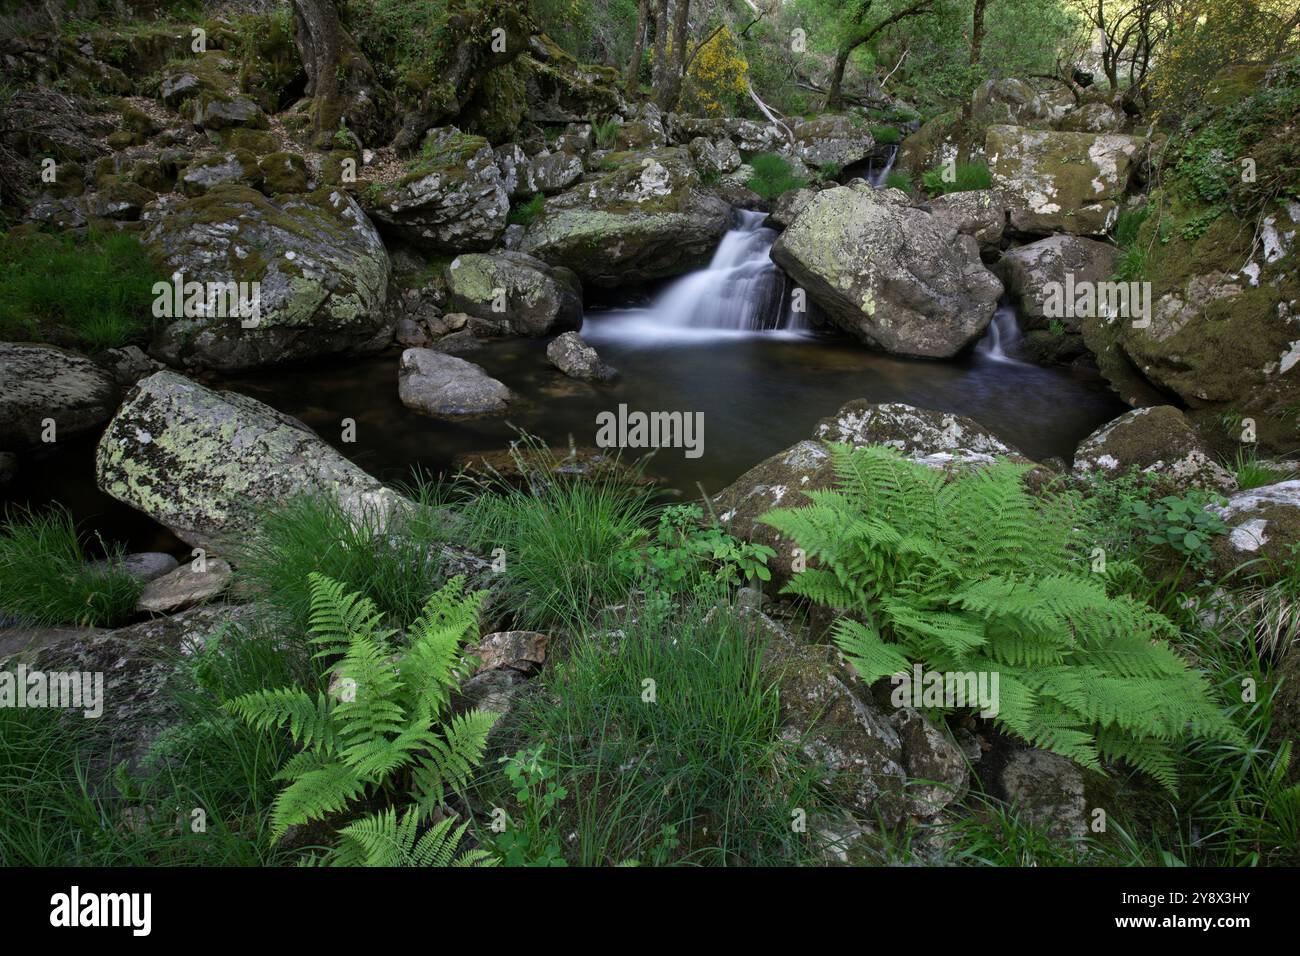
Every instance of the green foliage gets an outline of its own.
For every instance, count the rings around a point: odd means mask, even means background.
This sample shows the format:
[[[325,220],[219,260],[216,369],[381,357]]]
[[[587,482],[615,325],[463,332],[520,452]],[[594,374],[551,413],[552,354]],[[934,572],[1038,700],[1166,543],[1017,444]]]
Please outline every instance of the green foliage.
[[[561,852],[559,835],[551,825],[550,818],[557,805],[568,796],[568,790],[557,782],[558,769],[544,757],[545,744],[540,745],[530,750],[499,759],[518,808],[519,820],[510,819],[505,830],[492,840],[493,850],[506,866],[554,867],[567,865]]]
[[[923,174],[922,183],[930,197],[965,191],[983,190],[991,188],[992,182],[991,172],[985,163],[956,164],[950,174],[944,167],[938,167]]]
[[[636,577],[644,587],[675,594],[709,585],[732,587],[755,580],[766,581],[772,577],[765,562],[776,553],[767,546],[739,541],[716,526],[700,527],[704,512],[696,505],[668,507],[661,513],[657,530],[651,541],[649,532],[639,528],[629,539],[629,548],[617,555],[616,564]]]
[[[526,226],[530,225],[538,219],[543,214],[545,203],[545,197],[542,193],[538,193],[526,200],[513,206],[508,216],[508,223]]]
[[[1110,597],[1103,582],[1076,569],[1072,546],[1071,498],[1060,496],[1031,497],[1020,480],[1027,468],[1004,461],[951,479],[885,448],[832,445],[836,489],[809,492],[809,506],[772,512],[761,519],[792,539],[821,565],[796,575],[786,589],[815,602],[852,613],[834,626],[835,640],[866,682],[911,669],[914,660],[932,671],[1000,673],[999,725],[1030,742],[1100,771],[1102,758],[1126,761],[1174,789],[1176,760],[1171,744],[1192,737],[1236,741],[1239,732],[1220,714],[1203,681],[1166,643],[1176,633],[1169,621],[1127,596]]]
[[[481,760],[487,736],[498,715],[476,709],[449,718],[450,695],[468,674],[472,663],[461,646],[477,625],[479,608],[487,592],[462,594],[462,578],[455,578],[430,597],[421,614],[407,627],[404,645],[395,640],[399,632],[382,627],[383,618],[371,600],[322,575],[311,574],[311,643],[318,648],[316,657],[333,660],[326,672],[333,681],[329,692],[312,695],[300,686],[258,690],[230,701],[230,711],[261,732],[287,731],[299,750],[276,775],[289,784],[278,796],[272,810],[272,837],[277,840],[290,826],[325,820],[355,811],[364,803],[384,795],[414,801],[401,820],[401,828],[411,828],[430,814],[450,791],[464,786]],[[370,857],[389,824],[374,813],[352,830],[342,858]],[[429,850],[423,842],[414,848],[417,860]]]
[[[483,554],[500,550],[504,557],[504,589],[521,627],[544,627],[560,625],[581,631],[591,619],[593,610],[623,600],[634,581],[631,569],[619,566],[616,559],[654,513],[646,490],[628,487],[616,473],[587,477],[573,477],[557,472],[552,461],[544,458],[540,468],[527,467],[525,483],[521,486],[499,481],[492,490],[469,501],[463,512],[465,541]]]
[[[1180,496],[1167,495],[1152,504],[1139,500],[1127,502],[1127,507],[1135,526],[1147,544],[1157,548],[1169,548],[1178,555],[1199,564],[1206,564],[1211,557],[1210,543],[1215,536],[1225,534],[1228,528],[1220,516],[1204,507],[1211,500],[1205,493],[1194,490]]]
[[[292,635],[302,635],[307,629],[313,599],[308,575],[316,571],[372,599],[381,611],[403,620],[418,614],[429,594],[446,581],[439,544],[447,534],[448,513],[424,499],[413,509],[386,514],[370,508],[351,512],[330,495],[301,496],[263,513],[258,531],[250,540],[232,543],[242,583]]]
[[[753,157],[748,161],[755,174],[747,182],[747,187],[765,199],[774,199],[788,191],[808,186],[807,180],[793,174],[791,164],[783,157],[774,153],[763,153]]]
[[[887,188],[899,189],[910,194],[913,188],[911,176],[905,171],[901,170],[893,170],[885,177],[884,186]]]
[[[1113,234],[1114,240],[1120,247],[1125,248],[1130,246],[1137,241],[1141,227],[1148,217],[1150,211],[1148,205],[1144,204],[1140,206],[1125,209],[1118,214]]]
[[[109,548],[100,540],[100,548],[108,553],[104,564],[92,564],[70,513],[59,507],[45,512],[10,510],[0,528],[0,611],[33,625],[58,625],[114,626],[130,618],[141,590],[141,584],[121,566],[122,548]]]
[[[651,601],[609,621],[612,630],[569,645],[566,659],[548,662],[539,692],[517,697],[504,731],[528,749],[545,742],[547,757],[538,764],[555,770],[525,798],[535,804],[552,782],[567,792],[548,809],[542,832],[564,835],[562,849],[569,863],[586,866],[639,862],[735,865],[802,862],[816,857],[815,841],[790,831],[791,810],[804,807],[811,820],[826,803],[816,789],[822,771],[805,763],[798,741],[781,739],[780,703],[773,676],[763,671],[764,642],[738,615],[708,599],[671,606]],[[481,796],[488,806],[505,806],[508,796],[490,791]],[[648,698],[647,678],[654,681],[653,700]],[[548,846],[552,840],[545,837],[529,846]]]
[[[888,145],[900,143],[901,135],[897,127],[888,125],[880,125],[871,127],[871,134],[873,138],[878,145]]]
[[[615,145],[621,124],[615,117],[592,123],[592,130],[594,142],[597,149],[610,149]]]
[[[392,807],[340,828],[338,846],[327,862],[339,867],[491,867],[497,862],[485,849],[473,848],[456,853],[468,826],[468,821],[455,826],[456,818],[450,816],[422,830],[421,814],[410,808],[400,816]]]
[[[0,237],[0,336],[6,339],[42,341],[94,351],[120,346],[147,336],[152,324],[153,284],[165,277],[134,235],[123,231],[78,238],[39,233],[11,233]]]
[[[840,178],[843,168],[840,163],[825,163],[817,168],[817,175],[819,179],[825,182],[836,182]]]

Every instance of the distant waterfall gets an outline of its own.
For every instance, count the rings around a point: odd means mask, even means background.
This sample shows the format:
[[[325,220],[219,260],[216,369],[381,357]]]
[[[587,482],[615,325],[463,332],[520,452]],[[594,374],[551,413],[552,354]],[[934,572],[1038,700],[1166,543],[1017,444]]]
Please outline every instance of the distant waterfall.
[[[887,148],[885,161],[879,169],[875,169],[875,158],[871,158],[871,164],[868,170],[867,179],[872,188],[881,188],[893,168],[899,149],[898,145],[892,145]]]
[[[1002,302],[998,306],[989,325],[985,336],[975,348],[978,353],[992,360],[1002,362],[1017,362],[1014,358],[1006,353],[1020,338],[1020,331],[1017,321],[1015,308],[1008,302]]]

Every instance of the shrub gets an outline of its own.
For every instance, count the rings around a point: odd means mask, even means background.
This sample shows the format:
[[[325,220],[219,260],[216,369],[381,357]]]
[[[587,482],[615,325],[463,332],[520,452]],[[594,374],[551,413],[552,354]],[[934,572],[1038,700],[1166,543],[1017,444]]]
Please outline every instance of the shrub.
[[[526,226],[530,225],[542,215],[545,204],[545,195],[537,193],[524,202],[518,203],[511,209],[508,218],[508,223]]]
[[[447,719],[451,694],[469,674],[471,663],[461,648],[472,628],[476,634],[479,607],[487,592],[464,595],[459,577],[431,596],[420,615],[407,627],[403,644],[395,641],[398,631],[382,627],[382,616],[372,601],[317,573],[310,576],[312,606],[310,643],[320,648],[316,656],[333,660],[326,673],[333,679],[329,692],[312,695],[299,686],[252,692],[229,702],[231,711],[261,733],[287,730],[300,751],[286,763],[277,776],[290,782],[276,799],[272,811],[272,839],[279,839],[289,827],[356,811],[363,801],[397,793],[413,801],[400,819],[386,807],[344,828],[345,837],[330,861],[354,865],[383,858],[383,835],[401,831],[404,850],[420,858],[437,854],[440,847],[405,841],[453,789],[464,786],[480,762],[488,733],[499,715],[475,709]]]
[[[986,165],[975,163],[954,165],[948,173],[949,167],[941,167],[925,172],[922,177],[923,186],[931,197],[957,192],[990,189],[992,184],[991,172]]]
[[[793,174],[791,165],[787,159],[775,153],[763,153],[753,157],[748,161],[755,174],[747,182],[747,187],[765,199],[774,199],[788,191],[808,186],[807,180]]]
[[[901,135],[897,127],[889,125],[879,125],[871,127],[871,133],[873,138],[878,145],[888,145],[900,143]]]
[[[772,577],[765,562],[776,553],[767,546],[739,541],[716,526],[700,527],[704,514],[697,505],[667,507],[662,513],[654,537],[642,528],[629,537],[628,548],[616,557],[616,566],[629,570],[643,581],[645,587],[669,593],[678,593],[715,586],[732,587],[755,580],[766,581]]]
[[[57,508],[44,512],[16,510],[8,514],[0,532],[0,611],[33,625],[115,626],[132,616],[141,589],[141,583],[119,565],[124,551],[100,545],[108,552],[104,563],[91,563],[71,515],[65,509]]]
[[[992,672],[1001,675],[997,723],[1025,740],[1100,771],[1102,758],[1124,760],[1174,789],[1176,761],[1169,745],[1188,736],[1235,742],[1240,734],[1215,705],[1204,682],[1166,643],[1177,631],[1166,619],[1128,596],[1110,597],[1101,580],[1073,568],[1071,499],[1061,496],[1031,497],[1020,481],[1027,468],[1006,461],[947,480],[943,473],[904,459],[890,449],[831,445],[836,490],[809,492],[810,506],[772,512],[761,519],[792,539],[822,566],[797,574],[786,589],[820,604],[852,612],[834,626],[835,640],[866,682],[911,669],[914,661],[933,671]]]
[[[1148,545],[1158,548],[1169,548],[1179,556],[1197,564],[1206,564],[1211,557],[1210,543],[1213,537],[1226,533],[1227,527],[1222,518],[1205,508],[1210,498],[1203,493],[1194,490],[1182,496],[1165,496],[1152,504],[1139,500],[1127,502],[1127,508],[1134,521],[1134,525]]]
[[[152,326],[153,283],[165,278],[133,234],[113,232],[80,239],[36,233],[0,237],[0,337],[44,341],[95,351],[119,346],[146,336]]]
[[[884,186],[887,188],[899,189],[910,194],[913,188],[913,184],[910,176],[907,172],[900,170],[893,170],[884,178]]]

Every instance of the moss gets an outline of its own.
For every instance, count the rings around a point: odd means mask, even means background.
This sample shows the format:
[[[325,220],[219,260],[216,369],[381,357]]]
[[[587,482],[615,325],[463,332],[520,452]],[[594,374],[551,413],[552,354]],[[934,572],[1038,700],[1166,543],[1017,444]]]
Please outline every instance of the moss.
[[[257,156],[261,156],[275,152],[279,149],[279,144],[273,135],[265,130],[245,128],[235,128],[224,132],[224,138],[227,144],[233,148],[246,150]]]
[[[509,142],[516,136],[527,109],[525,86],[522,76],[513,63],[487,71],[478,89],[462,114],[462,120],[470,131],[482,135],[495,146]]]
[[[285,152],[276,152],[262,157],[257,164],[263,176],[263,190],[271,195],[297,193],[305,192],[309,186],[306,166],[302,158],[296,154]]]

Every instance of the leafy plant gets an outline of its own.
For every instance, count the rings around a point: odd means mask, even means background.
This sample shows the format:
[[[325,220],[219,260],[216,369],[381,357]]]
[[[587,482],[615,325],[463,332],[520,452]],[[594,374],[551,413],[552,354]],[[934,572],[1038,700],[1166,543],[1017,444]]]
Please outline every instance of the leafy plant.
[[[751,158],[748,163],[754,172],[747,182],[747,187],[765,199],[774,199],[789,191],[808,186],[807,179],[795,175],[789,161],[780,155],[773,153],[762,153]]]
[[[1165,495],[1153,504],[1139,500],[1127,502],[1127,507],[1145,541],[1153,547],[1168,547],[1178,554],[1200,564],[1208,562],[1211,557],[1210,543],[1215,536],[1226,533],[1228,527],[1219,515],[1205,508],[1210,499],[1203,493],[1193,490],[1182,496]]]
[[[414,801],[400,820],[387,821],[380,810],[349,831],[349,842],[335,850],[334,861],[377,853],[379,833],[410,835],[412,812],[420,823],[440,804],[449,790],[464,786],[481,759],[487,735],[499,715],[476,709],[447,719],[450,694],[469,673],[470,663],[461,646],[476,623],[485,592],[462,594],[462,578],[456,578],[430,597],[421,615],[407,628],[405,646],[398,646],[396,630],[382,628],[382,617],[371,600],[322,575],[312,573],[311,643],[320,648],[315,656],[334,660],[326,672],[334,680],[328,693],[318,692],[314,698],[300,686],[256,691],[230,701],[230,711],[262,732],[284,729],[301,749],[276,775],[289,783],[276,799],[272,811],[272,837],[278,839],[291,826],[352,813],[364,801],[386,798]],[[415,844],[412,853],[422,859],[433,844]]]
[[[595,144],[597,149],[610,149],[615,145],[621,125],[617,119],[612,118],[593,123],[592,130]]]
[[[568,790],[556,781],[558,770],[543,757],[545,745],[541,744],[533,749],[502,758],[503,772],[511,787],[521,818],[518,822],[511,820],[503,832],[493,840],[493,847],[504,865],[550,867],[567,865],[561,852],[559,838],[550,822],[550,818],[557,805],[568,796]]]
[[[131,617],[142,586],[122,565],[123,550],[98,543],[108,556],[103,561],[91,563],[70,512],[58,507],[43,512],[22,510],[11,511],[0,529],[0,611],[30,624],[59,625],[113,626]]]
[[[956,165],[950,173],[942,166],[924,173],[922,177],[922,185],[931,197],[964,191],[985,190],[991,188],[992,182],[991,173],[987,165],[974,163]]]
[[[517,204],[510,210],[507,221],[511,224],[528,226],[538,219],[542,215],[545,204],[545,196],[541,193],[537,193],[525,201]]]
[[[951,478],[881,447],[831,446],[835,490],[808,492],[809,506],[771,512],[761,519],[792,539],[820,564],[796,575],[786,589],[821,604],[851,612],[833,627],[836,642],[866,682],[911,669],[914,661],[935,672],[998,672],[1001,681],[996,722],[1023,739],[1100,771],[1102,758],[1124,760],[1174,789],[1176,760],[1170,745],[1189,736],[1234,741],[1241,735],[1215,705],[1204,682],[1167,643],[1177,633],[1168,620],[1128,596],[1109,596],[1102,582],[1074,568],[1070,497],[1031,497],[1020,480],[1027,468],[1005,461]]]
[[[913,184],[910,175],[906,172],[902,170],[893,170],[884,178],[884,186],[887,188],[899,189],[910,194],[913,188]]]
[[[646,587],[678,594],[707,581],[729,587],[753,580],[766,581],[772,577],[765,562],[776,553],[765,545],[739,541],[716,526],[700,527],[704,512],[695,504],[664,508],[654,538],[644,545],[640,544],[650,533],[640,529],[633,537],[634,546],[617,556],[619,563],[644,579]]]
[[[456,853],[468,826],[467,821],[455,826],[456,818],[450,816],[422,830],[420,813],[410,808],[400,816],[392,807],[346,826],[339,830],[339,844],[328,861],[331,865],[346,867],[488,867],[496,865],[496,861],[489,852],[481,848],[472,848]]]

